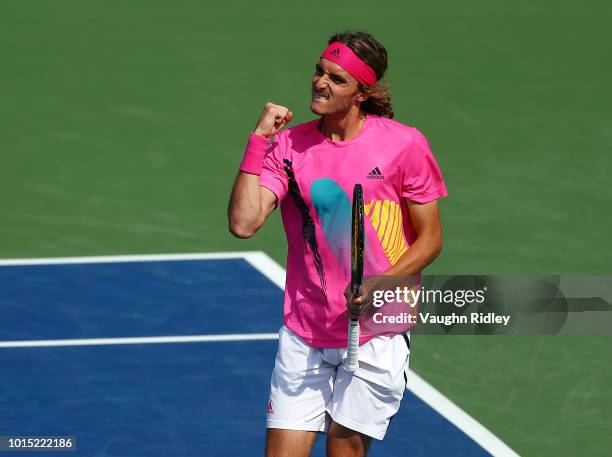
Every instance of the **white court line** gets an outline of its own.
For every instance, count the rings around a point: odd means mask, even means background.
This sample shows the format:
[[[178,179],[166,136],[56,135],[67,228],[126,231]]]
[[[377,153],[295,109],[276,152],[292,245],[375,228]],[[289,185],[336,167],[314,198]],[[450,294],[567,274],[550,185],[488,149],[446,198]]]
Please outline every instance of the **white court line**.
[[[172,261],[184,260],[239,259],[247,259],[254,256],[255,258],[264,253],[256,251],[247,251],[245,252],[226,252],[212,253],[182,254],[163,254],[141,255],[130,255],[75,257],[43,258],[17,259],[10,259],[0,260],[0,266],[40,265],[65,264],[115,263],[133,262]]]
[[[235,334],[213,335],[196,335],[174,336],[138,337],[95,338],[81,339],[39,340],[8,341],[0,342],[0,348],[50,347],[115,345],[147,344],[170,343],[216,342],[250,341],[257,340],[274,340],[278,339],[278,333],[255,333],[251,334]]]
[[[439,413],[487,451],[494,456],[505,457],[519,457],[519,455],[500,439],[475,419],[446,397],[412,370],[409,370],[407,388],[411,391],[418,397]]]
[[[284,290],[285,284],[286,271],[264,252],[259,251],[255,252],[247,253],[244,257],[252,266],[269,279],[280,288]]]
[[[65,264],[133,262],[189,260],[228,259],[243,258],[280,288],[284,288],[286,271],[264,252],[256,252],[230,252],[199,254],[174,254],[82,257],[0,260],[0,266]],[[493,456],[500,457],[519,457],[519,455],[486,428],[410,369],[408,375],[408,389],[467,435]],[[277,339],[278,335],[273,333],[258,334],[168,336],[129,338],[112,338],[57,340],[12,341],[0,342],[0,348],[55,346],[66,346],[132,344],[228,341],[265,340]]]

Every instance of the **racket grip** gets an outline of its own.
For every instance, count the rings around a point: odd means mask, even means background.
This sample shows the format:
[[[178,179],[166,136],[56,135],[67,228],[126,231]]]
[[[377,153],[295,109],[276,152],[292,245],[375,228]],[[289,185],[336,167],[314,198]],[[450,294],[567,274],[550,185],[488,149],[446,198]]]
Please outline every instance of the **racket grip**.
[[[347,362],[346,369],[351,372],[355,372],[359,367],[358,361],[359,341],[360,327],[358,318],[352,318],[349,320],[348,333],[348,341]]]

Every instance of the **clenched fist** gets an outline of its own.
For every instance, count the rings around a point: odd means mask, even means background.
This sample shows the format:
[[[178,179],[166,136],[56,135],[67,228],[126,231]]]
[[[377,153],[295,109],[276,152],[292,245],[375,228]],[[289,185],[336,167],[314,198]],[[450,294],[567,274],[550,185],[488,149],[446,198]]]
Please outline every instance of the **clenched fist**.
[[[254,132],[255,134],[269,138],[274,135],[284,127],[288,123],[292,120],[292,112],[288,110],[288,108],[268,102],[265,106],[261,114]]]

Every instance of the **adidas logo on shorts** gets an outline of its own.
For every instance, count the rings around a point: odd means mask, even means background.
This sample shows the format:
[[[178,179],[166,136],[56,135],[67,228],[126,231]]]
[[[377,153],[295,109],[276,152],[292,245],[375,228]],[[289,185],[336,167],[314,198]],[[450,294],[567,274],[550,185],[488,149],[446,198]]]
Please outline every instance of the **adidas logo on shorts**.
[[[383,175],[378,167],[375,167],[366,177],[366,179],[384,179],[384,175]]]

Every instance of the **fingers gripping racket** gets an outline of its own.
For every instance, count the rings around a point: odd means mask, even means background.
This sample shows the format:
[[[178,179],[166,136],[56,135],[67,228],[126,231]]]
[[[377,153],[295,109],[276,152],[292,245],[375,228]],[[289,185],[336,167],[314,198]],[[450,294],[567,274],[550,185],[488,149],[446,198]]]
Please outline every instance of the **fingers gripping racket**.
[[[364,230],[364,211],[362,186],[359,184],[355,184],[353,194],[352,219],[351,254],[351,291],[354,297],[361,294],[363,273]],[[347,370],[353,372],[358,369],[358,361],[359,339],[360,330],[358,317],[349,319],[348,336],[348,357]]]

